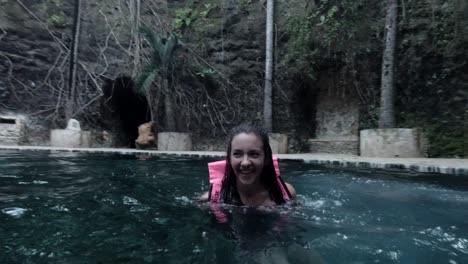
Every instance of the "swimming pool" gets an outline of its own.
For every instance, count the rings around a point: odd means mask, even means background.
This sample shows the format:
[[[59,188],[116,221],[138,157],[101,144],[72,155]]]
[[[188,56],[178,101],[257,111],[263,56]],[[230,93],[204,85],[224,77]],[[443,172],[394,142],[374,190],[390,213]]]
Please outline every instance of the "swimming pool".
[[[165,156],[151,157],[128,155],[91,154],[38,151],[34,152],[0,151],[0,263],[289,263],[313,263],[317,261],[327,263],[468,263],[468,189],[465,181],[442,181],[429,177],[414,178],[400,175],[385,175],[380,172],[356,172],[325,168],[299,162],[279,162],[284,178],[295,186],[299,196],[300,205],[280,208],[273,212],[242,208],[221,207],[230,217],[229,223],[218,223],[207,204],[199,204],[191,198],[208,189],[206,160]]]

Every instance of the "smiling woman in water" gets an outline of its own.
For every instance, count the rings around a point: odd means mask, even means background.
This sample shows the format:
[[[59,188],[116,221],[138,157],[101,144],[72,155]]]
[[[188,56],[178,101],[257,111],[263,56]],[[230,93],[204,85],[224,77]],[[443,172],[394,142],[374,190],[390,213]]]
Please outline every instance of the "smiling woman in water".
[[[252,123],[242,123],[231,130],[228,142],[226,157],[225,170],[221,186],[220,195],[214,196],[214,186],[212,185],[209,192],[202,195],[201,199],[205,201],[220,202],[236,205],[263,206],[272,206],[282,204],[296,197],[296,192],[292,185],[284,182],[275,170],[274,162],[268,136],[265,130],[259,126]]]

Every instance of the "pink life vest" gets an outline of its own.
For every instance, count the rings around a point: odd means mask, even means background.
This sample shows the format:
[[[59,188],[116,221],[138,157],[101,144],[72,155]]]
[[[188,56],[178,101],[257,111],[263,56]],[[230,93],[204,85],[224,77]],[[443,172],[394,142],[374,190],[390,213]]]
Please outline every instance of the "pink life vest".
[[[208,169],[209,171],[211,188],[209,200],[212,202],[219,202],[221,198],[221,194],[222,182],[225,172],[226,160],[217,161],[208,163]],[[291,199],[289,192],[286,188],[287,188],[280,176],[278,161],[277,157],[273,157],[273,162],[277,179],[278,184],[281,190],[283,197],[284,201],[290,201]]]

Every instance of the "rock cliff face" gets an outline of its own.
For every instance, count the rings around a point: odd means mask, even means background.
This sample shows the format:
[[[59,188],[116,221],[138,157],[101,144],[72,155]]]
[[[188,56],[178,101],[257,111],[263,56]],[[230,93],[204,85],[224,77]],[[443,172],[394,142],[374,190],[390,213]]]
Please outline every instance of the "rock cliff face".
[[[245,120],[261,120],[263,108],[265,21],[264,1],[236,0],[213,1],[209,0],[188,1],[152,1],[141,5],[141,22],[163,35],[166,31],[178,32],[182,45],[176,54],[173,82],[176,96],[176,105],[180,130],[193,132],[194,148],[199,150],[198,142],[214,144],[224,147],[222,143],[226,131],[231,127]],[[24,113],[32,123],[38,122],[46,129],[64,126],[62,109],[66,101],[70,44],[73,19],[73,4],[69,1],[57,0],[17,1],[0,1],[0,101],[3,111]],[[135,0],[112,0],[98,1],[82,0],[82,26],[79,52],[78,83],[79,90],[77,116],[82,122],[84,129],[111,131],[118,145],[124,146],[136,138],[122,139],[126,137],[134,137],[138,124],[150,121],[139,112],[109,105],[112,95],[106,94],[106,89],[126,86],[117,84],[123,78],[135,81],[147,61],[138,59],[136,53],[143,57],[150,53],[150,46],[144,40],[139,51],[135,42]],[[274,131],[290,134],[290,147],[292,151],[307,150],[307,138],[320,137],[328,131],[343,130],[337,133],[339,137],[356,137],[357,105],[348,103],[349,107],[336,113],[326,107],[327,102],[333,102],[337,94],[328,88],[335,85],[339,91],[342,87],[331,78],[322,78],[322,82],[316,83],[285,77],[284,68],[278,67],[274,90]],[[285,1],[277,1],[276,15],[278,28],[284,30],[288,17],[303,12],[310,1],[301,0]],[[277,30],[278,46],[285,45],[287,37],[283,31]],[[134,130],[125,127],[125,120],[129,116],[135,116]],[[154,118],[161,125],[163,109],[161,103]],[[213,142],[205,140],[212,137],[220,139]]]
[[[69,61],[74,7],[71,1],[51,0],[27,1],[0,1],[0,100],[2,112],[22,113],[29,119],[25,122],[30,125],[31,144],[47,144],[47,137],[39,137],[38,135],[47,133],[50,128],[63,128],[66,122],[63,118],[63,108],[66,104]],[[110,129],[112,123],[120,117],[99,110],[106,85],[120,76],[127,76],[131,71],[128,52],[129,30],[127,24],[121,21],[125,6],[119,6],[117,1],[82,1],[82,20],[78,60],[77,98],[77,117],[82,120],[85,128],[104,129],[116,132],[121,126],[114,124],[115,130]],[[133,141],[128,139],[116,143]],[[132,134],[123,132],[124,135]]]

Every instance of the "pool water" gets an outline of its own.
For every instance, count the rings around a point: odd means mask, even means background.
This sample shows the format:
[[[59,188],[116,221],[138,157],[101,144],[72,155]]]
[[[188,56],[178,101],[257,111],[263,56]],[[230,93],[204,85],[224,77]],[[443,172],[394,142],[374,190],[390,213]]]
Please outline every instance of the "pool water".
[[[109,154],[89,154],[65,152],[30,152],[0,151],[0,263],[450,263],[468,263],[468,188],[465,180],[459,178],[440,181],[440,177],[418,177],[377,172],[356,172],[325,168],[299,162],[279,162],[284,178],[295,186],[298,194],[298,204],[280,207],[270,211],[252,208],[222,206],[218,208],[228,216],[228,223],[219,223],[208,203],[198,203],[194,198],[209,188],[206,164],[209,160],[165,156],[155,157]]]

